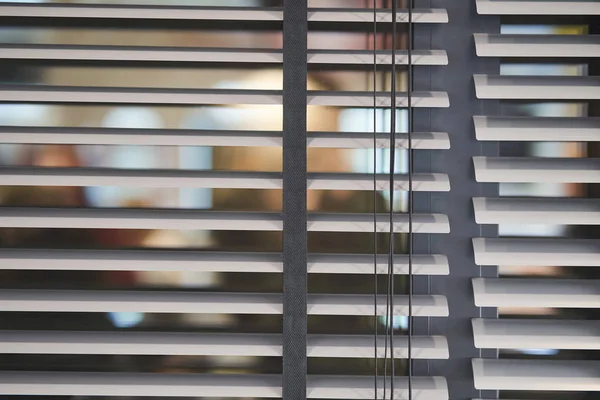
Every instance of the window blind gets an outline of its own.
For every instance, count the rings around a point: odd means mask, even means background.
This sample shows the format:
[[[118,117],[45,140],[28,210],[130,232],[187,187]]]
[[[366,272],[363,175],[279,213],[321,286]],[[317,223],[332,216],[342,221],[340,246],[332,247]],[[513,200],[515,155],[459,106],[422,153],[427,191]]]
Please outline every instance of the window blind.
[[[600,101],[600,78],[593,76],[500,76],[500,61],[593,63],[600,55],[598,35],[532,35],[499,33],[502,17],[517,21],[575,21],[600,15],[598,1],[477,0],[448,3],[440,0],[414,0],[410,26],[407,8],[400,9],[395,20],[402,35],[411,29],[410,57],[406,49],[395,50],[395,61],[404,80],[409,59],[414,67],[411,84],[398,89],[395,107],[408,111],[409,131],[396,134],[395,149],[407,152],[410,133],[412,173],[396,172],[391,188],[388,171],[323,171],[311,168],[306,152],[316,149],[363,150],[390,149],[390,131],[310,129],[308,109],[355,109],[388,112],[392,105],[388,77],[393,58],[390,49],[312,48],[306,41],[313,32],[335,32],[388,35],[393,19],[390,8],[332,8],[295,0],[285,0],[282,6],[208,6],[58,3],[0,3],[0,25],[22,29],[92,29],[146,32],[154,30],[194,32],[209,29],[224,35],[233,32],[271,32],[282,37],[282,48],[129,44],[126,38],[86,44],[36,42],[0,44],[0,58],[10,65],[151,68],[155,71],[276,69],[283,73],[281,88],[273,89],[263,81],[260,89],[186,85],[95,85],[93,73],[82,85],[0,83],[0,103],[80,107],[148,106],[173,109],[195,107],[281,107],[282,129],[250,129],[248,120],[219,129],[105,127],[24,123],[0,126],[1,145],[181,147],[242,148],[260,160],[262,147],[281,151],[281,166],[273,170],[90,166],[7,165],[0,167],[1,187],[38,187],[232,190],[248,210],[153,207],[69,207],[48,197],[33,206],[1,197],[0,228],[13,231],[50,230],[150,231],[218,232],[224,239],[222,249],[128,247],[86,248],[71,238],[60,249],[34,242],[0,247],[0,272],[161,272],[241,274],[235,290],[130,287],[104,288],[47,283],[37,287],[3,285],[0,289],[0,312],[7,316],[0,332],[0,352],[5,356],[94,356],[141,357],[156,356],[274,358],[278,368],[196,371],[150,371],[141,367],[107,371],[100,368],[37,368],[26,363],[3,366],[0,372],[0,396],[66,396],[193,398],[384,399],[447,400],[512,398],[512,393],[599,392],[599,361],[567,359],[507,359],[498,356],[503,349],[599,350],[597,320],[497,318],[501,307],[577,309],[598,309],[598,281],[593,279],[543,279],[498,277],[497,265],[599,267],[597,239],[498,237],[498,224],[598,225],[600,215],[595,198],[500,197],[498,187],[503,183],[600,184],[597,158],[506,157],[499,149],[504,142],[596,142],[600,136],[598,117],[516,117],[501,114],[501,102]],[[386,252],[311,250],[310,234],[361,235],[356,243],[372,242],[371,234],[383,235],[392,229],[401,240],[410,230],[413,255],[394,253],[393,273],[405,277],[412,271],[411,378],[398,371],[393,393],[380,365],[386,350],[384,326],[409,315],[409,295],[394,292],[394,310],[388,315],[382,280],[388,272]],[[260,328],[249,329],[241,322],[228,331],[197,332],[163,325],[157,329],[97,329],[93,326],[43,326],[49,321],[60,321],[63,315],[130,313],[170,316],[208,315],[246,316]],[[386,210],[372,204],[368,210],[309,210],[306,191],[407,192],[415,215],[395,210],[391,224]],[[306,78],[310,72],[372,71],[375,63],[380,82],[314,89]],[[248,193],[282,191],[281,210],[255,210]],[[406,361],[410,354],[407,335],[397,334],[392,357]],[[377,335],[351,325],[377,317],[384,322]],[[239,252],[237,235],[255,234],[267,245],[249,245]],[[325,321],[335,327],[325,333],[317,326]],[[26,318],[42,321],[22,330]],[[346,285],[347,279],[359,279],[362,286]],[[371,291],[372,280],[380,282],[379,293]],[[277,279],[275,290],[262,289]],[[270,243],[281,235],[281,246]],[[329,278],[322,287],[314,283]]]
[[[350,90],[305,90],[307,69],[362,70],[373,67],[373,50],[306,48],[306,30],[370,32],[374,22],[388,30],[392,19],[391,10],[332,8],[306,8],[306,4],[285,1],[284,7],[167,6],[53,3],[37,4],[0,4],[0,20],[14,27],[99,27],[145,29],[182,27],[189,32],[201,27],[228,31],[235,23],[249,31],[269,30],[283,35],[283,49],[134,46],[122,44],[2,44],[0,57],[15,64],[96,66],[131,65],[167,69],[171,67],[236,69],[283,67],[283,90],[233,89],[201,89],[158,87],[69,86],[42,84],[3,84],[0,89],[1,103],[107,106],[283,106],[283,131],[129,128],[34,125],[2,126],[0,140],[3,144],[28,145],[273,147],[283,152],[282,171],[139,169],[107,167],[2,166],[0,182],[3,186],[68,187],[122,186],[131,188],[283,190],[282,212],[253,212],[158,208],[27,207],[17,204],[2,207],[1,228],[27,229],[176,230],[283,232],[282,252],[226,252],[147,249],[83,249],[73,245],[63,248],[1,248],[2,270],[37,271],[168,271],[283,274],[283,291],[266,293],[157,290],[85,290],[81,288],[0,289],[0,310],[5,313],[106,313],[283,315],[283,329],[276,333],[200,333],[161,331],[33,329],[17,331],[9,325],[0,334],[0,351],[5,354],[33,355],[210,356],[283,357],[281,373],[250,374],[62,371],[8,370],[0,372],[0,393],[4,396],[77,396],[315,398],[374,398],[373,374],[351,375],[334,366],[325,374],[306,373],[306,358],[342,360],[374,358],[373,334],[349,334],[349,329],[338,329],[339,334],[306,333],[306,319],[315,316],[385,317],[385,295],[379,295],[376,310],[372,293],[307,293],[306,280],[316,275],[358,275],[365,281],[387,273],[386,256],[379,254],[374,271],[372,254],[306,253],[306,235],[313,232],[358,233],[387,232],[390,224],[384,209],[374,220],[370,213],[307,212],[306,203],[291,196],[306,196],[306,190],[385,191],[390,189],[388,174],[313,172],[306,171],[306,149],[365,149],[390,147],[389,133],[309,131],[303,125],[307,107],[373,109],[390,107],[390,91]],[[448,359],[448,345],[443,335],[417,335],[411,344],[414,359]],[[447,317],[448,307],[445,296],[424,293],[413,296],[412,305],[414,318]],[[448,399],[445,378],[424,373],[412,379],[412,391],[420,399]],[[430,212],[413,215],[413,231],[418,234],[445,234],[450,230],[447,216]],[[415,254],[412,266],[416,275],[448,275],[448,263],[444,254]],[[450,191],[448,176],[439,171],[414,174],[414,191]],[[412,137],[416,152],[450,147],[447,133],[421,130]],[[426,90],[412,93],[414,107],[425,109],[450,106],[446,92]],[[448,61],[444,49],[416,49],[412,57],[415,66],[445,65]],[[448,22],[446,10],[426,7],[413,10],[415,24],[444,24]],[[396,295],[393,316],[407,316],[408,296]],[[381,69],[390,71],[391,51],[378,49],[376,57]],[[407,397],[408,378],[397,376],[394,398]],[[408,215],[399,213],[394,216],[394,232],[408,231]],[[407,358],[407,337],[397,337],[394,357]],[[408,256],[395,255],[395,273],[408,274]],[[393,190],[408,190],[407,174],[397,174]],[[397,51],[395,63],[407,65],[407,51]],[[406,148],[408,135],[399,133],[396,147]],[[396,106],[406,107],[407,93],[399,93]],[[377,358],[383,358],[383,336],[377,340]],[[397,22],[406,25],[407,10],[398,13]],[[381,399],[384,383],[380,376],[377,396]]]
[[[475,262],[480,266],[517,265],[521,268],[556,266],[564,268],[590,268],[589,279],[571,279],[567,276],[511,278],[473,278],[474,301],[478,307],[556,308],[564,311],[563,316],[476,318],[472,321],[475,344],[478,349],[536,349],[547,352],[566,352],[565,356],[501,359],[473,358],[474,385],[477,389],[502,391],[507,398],[514,398],[516,392],[521,396],[549,396],[553,393],[562,398],[593,398],[600,387],[599,374],[600,366],[593,351],[599,349],[597,322],[586,310],[598,309],[598,281],[592,278],[598,265],[597,240],[581,237],[575,238],[506,237],[500,238],[473,238]],[[474,115],[475,133],[478,141],[515,142],[522,146],[531,143],[554,142],[576,142],[584,145],[597,141],[600,128],[599,120],[593,116],[593,104],[600,96],[599,78],[590,73],[600,54],[599,37],[586,29],[583,34],[483,34],[473,32],[477,57],[501,59],[508,63],[551,64],[584,64],[591,68],[580,76],[523,76],[474,75],[476,98],[528,102],[579,102],[587,105],[580,116],[562,117],[555,115],[518,117]],[[475,220],[480,224],[551,224],[569,226],[596,225],[597,199],[587,198],[585,192],[575,197],[527,197],[473,198]],[[570,154],[561,158],[543,157],[473,157],[476,181],[482,183],[559,184],[598,184],[598,160],[591,154],[583,159]],[[593,1],[571,2],[549,1],[508,1],[476,0],[478,15],[495,15],[517,24],[586,25],[600,14],[600,3]],[[575,393],[588,392],[587,397]]]

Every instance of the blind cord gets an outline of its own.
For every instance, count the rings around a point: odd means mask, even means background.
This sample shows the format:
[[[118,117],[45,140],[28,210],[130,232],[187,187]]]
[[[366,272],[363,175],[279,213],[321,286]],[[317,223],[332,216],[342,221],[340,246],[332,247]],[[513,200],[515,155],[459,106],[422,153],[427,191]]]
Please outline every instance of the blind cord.
[[[395,182],[396,128],[396,63],[397,29],[397,0],[392,0],[392,16],[391,64],[390,127],[390,155],[389,178],[390,203],[389,214],[389,234],[388,279],[386,309],[386,321],[389,334],[390,360],[390,399],[394,400],[395,380],[395,363],[394,340],[394,300],[395,288],[394,257],[395,250],[394,223],[394,208],[395,198],[394,194]]]
[[[407,88],[407,102],[408,124],[407,141],[408,181],[408,249],[408,289],[409,293],[408,300],[408,331],[407,346],[408,380],[408,400],[412,400],[412,380],[413,376],[412,347],[413,323],[413,312],[412,308],[413,300],[413,227],[412,223],[413,217],[413,152],[412,144],[413,118],[412,100],[413,82],[412,50],[413,44],[413,0],[408,0],[408,38],[407,51],[408,55],[407,59],[408,69],[407,77],[408,81]]]
[[[373,253],[374,293],[374,359],[375,366],[374,377],[374,399],[378,400],[378,311],[378,283],[377,260],[378,250],[377,227],[377,142],[377,49],[377,0],[373,0],[373,5],[373,224],[373,243],[374,249]]]

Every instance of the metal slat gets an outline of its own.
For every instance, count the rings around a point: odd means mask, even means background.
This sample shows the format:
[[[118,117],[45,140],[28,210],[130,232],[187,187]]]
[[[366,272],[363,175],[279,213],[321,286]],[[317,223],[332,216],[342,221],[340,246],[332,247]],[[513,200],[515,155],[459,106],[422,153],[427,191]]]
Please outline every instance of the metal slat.
[[[23,228],[68,228],[91,229],[154,229],[177,230],[232,230],[255,231],[282,231],[281,213],[273,212],[219,212],[196,210],[164,209],[125,209],[121,208],[107,209],[98,208],[90,209],[66,208],[35,208],[1,207],[0,212],[0,227]],[[321,213],[309,215],[308,231],[331,232],[374,232],[373,214],[332,214]],[[413,216],[413,232],[418,233],[449,233],[449,219],[443,214],[418,214]],[[394,220],[394,232],[408,232],[408,214],[397,214]],[[380,214],[377,218],[377,231],[389,232],[388,215]]]
[[[332,22],[355,23],[389,23],[393,22],[391,10],[378,10],[374,18],[373,11],[363,8],[350,9],[344,8],[310,8],[308,12],[308,22]],[[412,19],[413,23],[448,23],[448,16],[445,9],[425,9],[417,8],[412,11],[413,15]],[[408,23],[408,11],[405,9],[398,9],[395,20],[399,23]]]
[[[389,216],[382,214],[377,215],[377,224],[374,226],[372,214],[311,214],[308,220],[308,231],[315,231],[342,232],[372,232],[375,230],[378,232],[390,232]],[[447,216],[442,214],[414,214],[412,218],[413,233],[450,233],[450,228],[449,221]],[[394,217],[394,232],[408,232],[409,228],[409,219],[407,214],[396,214]]]
[[[103,209],[51,208],[11,208],[1,207],[0,212],[0,227],[27,228],[69,228],[92,229],[150,229],[195,230],[242,230],[265,231],[282,231],[281,213],[212,212],[207,211],[148,209]]]
[[[478,14],[487,15],[581,15],[585,16],[600,15],[600,4],[594,0],[566,0],[562,1],[548,0],[476,0],[476,5]]]
[[[474,34],[477,55],[480,57],[555,57],[559,58],[576,57],[592,58],[593,57],[600,57],[600,35],[538,35],[516,34]]]
[[[177,105],[229,104],[281,105],[282,99],[281,91],[273,90],[247,90],[225,89],[180,89],[125,87],[98,87],[76,86],[24,85],[0,85],[0,102],[37,103],[75,103],[98,104],[154,104]]]
[[[132,373],[43,372],[0,372],[0,394],[9,395],[106,396],[130,396],[203,397],[237,397],[282,398],[281,377],[277,375],[240,375]],[[334,376],[308,376],[307,398],[336,399],[366,399],[375,397],[373,381],[373,377],[365,376],[339,377]],[[443,377],[414,377],[412,381],[412,393],[420,400],[448,400],[448,393],[446,381]],[[407,398],[408,382],[406,377],[397,377],[395,381],[394,398]],[[378,384],[377,396],[382,397],[384,382],[381,378]],[[390,392],[388,380],[387,392]]]
[[[155,396],[176,397],[237,397],[282,398],[281,379],[280,375],[254,375],[244,374],[240,375],[224,374],[172,374],[128,373],[51,372],[0,372],[0,395],[45,396],[136,396],[151,397]]]
[[[168,292],[160,291],[106,291],[84,290],[79,291],[41,290],[0,290],[0,311],[59,312],[141,312],[164,313],[247,314],[282,314],[282,294],[230,293]],[[341,295],[309,294],[307,311],[309,315],[328,315],[373,316],[375,309],[372,295]],[[413,297],[413,313],[417,316],[448,316],[448,308],[446,297],[440,296],[422,295]],[[408,315],[408,296],[394,296],[394,315]],[[378,298],[377,315],[386,315],[385,295]]]
[[[148,188],[216,188],[253,189],[283,189],[281,173],[271,172],[222,171],[211,170],[207,171],[199,171],[175,169],[127,169],[105,168],[84,168],[0,167],[0,185],[16,186],[120,186]],[[311,173],[308,177],[308,189],[329,190],[372,190],[374,186],[373,174],[341,173]],[[447,175],[442,174],[416,174],[413,178],[413,191],[450,191],[450,186]],[[398,174],[395,178],[394,190],[408,190],[408,176]],[[377,190],[389,190],[389,175],[381,174],[375,178]]]
[[[374,378],[371,376],[313,376],[309,375],[307,386],[307,397],[319,399],[366,399],[383,398],[384,387],[386,387],[387,394],[391,396],[390,380],[384,381],[383,377],[377,380],[377,393],[375,393],[374,386]],[[448,400],[449,396],[446,379],[442,377],[412,377],[412,398],[422,400]],[[408,377],[395,377],[394,384],[393,399],[408,399]]]
[[[390,107],[391,103],[390,94],[378,93],[374,103],[373,93],[365,91],[338,91],[334,92],[328,91],[311,91],[308,95],[308,105],[317,106],[348,107]],[[412,106],[419,108],[446,108],[450,105],[447,93],[443,92],[412,92]],[[396,107],[408,107],[408,98],[407,93],[401,92],[397,92]]]
[[[104,332],[34,331],[5,331],[0,331],[0,353],[9,354],[73,354],[178,355],[237,356],[253,356],[276,357],[282,356],[282,342],[281,335],[275,334],[209,334],[187,333],[125,332]],[[308,335],[308,357],[363,358],[374,358],[373,337],[368,335],[361,336],[349,335]],[[413,339],[413,357],[421,359],[448,359],[448,347],[444,337],[436,336],[418,336]],[[407,358],[408,348],[407,338],[400,337],[395,347],[394,352],[396,358]],[[384,337],[378,339],[378,357],[384,354]]]
[[[500,265],[541,266],[559,266],[596,267],[600,266],[600,241],[591,239],[576,239],[550,238],[546,239],[528,238],[511,239],[505,238],[473,238],[473,244],[476,264],[493,266]]]
[[[596,199],[584,198],[505,198],[473,198],[476,223],[481,224],[500,224],[504,223],[527,224],[583,225],[600,225],[600,201]]]
[[[273,253],[236,253],[192,251],[157,250],[78,250],[10,249],[0,249],[0,270],[61,270],[84,271],[176,271],[227,272],[281,273],[283,270],[281,254]],[[374,271],[372,255],[334,254],[314,254],[309,256],[308,272],[316,274],[322,273],[345,274],[362,274],[371,275]],[[413,255],[413,274],[418,275],[447,275],[449,270],[447,257],[440,255]],[[408,274],[408,256],[398,254],[394,259],[395,274]],[[377,259],[378,264],[376,270],[378,274],[388,274],[387,256],[379,255]]]
[[[185,63],[232,63],[240,65],[247,64],[281,64],[283,60],[282,51],[273,49],[219,48],[130,46],[66,45],[40,44],[2,44],[0,48],[0,58],[18,60],[50,60],[73,61],[116,62],[162,62]],[[373,52],[361,50],[313,50],[308,52],[307,63],[312,64],[339,65],[373,65]],[[442,50],[417,50],[412,55],[413,65],[447,65],[448,61],[446,52]],[[391,51],[378,51],[377,56],[377,64],[382,65],[391,64]],[[396,65],[408,65],[408,51],[399,51],[396,55]]]
[[[475,116],[474,120],[476,136],[479,141],[530,141],[589,142],[600,141],[600,118],[586,117],[565,118],[561,117],[497,117]]]
[[[261,7],[216,7],[164,6],[130,5],[86,4],[1,4],[0,9],[0,17],[19,18],[24,17],[54,19],[104,19],[133,20],[171,20],[240,22],[241,21],[283,21],[283,13],[281,8]]]
[[[538,100],[600,100],[600,77],[586,76],[528,76],[474,75],[476,93],[477,99]]]
[[[378,255],[376,269],[374,266],[374,260],[372,255],[344,255],[316,254],[314,255],[309,255],[308,273],[327,273],[334,274],[338,273],[351,274],[365,274],[372,275],[375,271],[379,274],[388,274],[388,260],[386,255]],[[428,255],[416,254],[412,256],[412,273],[416,275],[449,275],[448,258],[443,255]],[[396,274],[408,274],[409,270],[408,255],[396,255],[394,258],[394,270]],[[0,249],[0,261],[2,258],[2,253]],[[3,267],[0,262],[0,269]]]
[[[479,390],[513,390],[536,391],[600,391],[600,362],[594,361],[534,360],[509,360],[487,359],[472,359],[475,388]]]
[[[156,104],[189,105],[214,104],[237,104],[280,105],[282,101],[281,91],[273,90],[202,89],[187,89],[104,87],[32,85],[0,85],[0,102],[35,103],[77,103],[100,104]],[[308,105],[321,106],[350,107],[373,107],[373,93],[361,91],[353,92],[347,92],[309,91],[308,96]],[[449,100],[447,94],[443,92],[412,92],[413,107],[449,107]],[[376,98],[377,107],[390,107],[390,99],[388,94],[379,94]],[[407,93],[399,93],[395,104],[400,107],[407,107]]]
[[[476,319],[472,321],[475,345],[477,348],[522,349],[532,348],[539,349],[562,349],[585,350],[600,350],[600,321],[562,320],[527,320],[519,319],[511,320]]]
[[[523,307],[566,308],[600,308],[600,281],[595,280],[537,279],[514,279],[500,278],[496,279],[484,278],[476,278],[472,280],[476,307]]]
[[[164,6],[116,5],[97,4],[93,5],[75,4],[71,5],[59,4],[6,4],[0,6],[0,17],[60,18],[91,19],[175,20],[202,21],[221,21],[225,22],[240,21],[283,21],[283,13],[281,8],[271,7],[258,7]],[[352,9],[309,8],[308,13],[308,22],[374,23],[373,13],[363,8]],[[413,23],[448,23],[448,13],[443,9],[413,9]],[[378,23],[392,23],[392,10],[379,10],[375,18]],[[396,21],[402,23],[408,23],[408,10],[398,10]]]
[[[29,127],[0,126],[0,143],[13,144],[62,144],[117,145],[172,146],[228,146],[251,147],[282,147],[282,133],[277,131],[242,131],[220,130],[184,130],[113,128]],[[307,146],[314,148],[333,148],[366,149],[373,148],[374,142],[372,134],[365,132],[308,132]],[[413,149],[450,149],[449,136],[445,133],[412,133]],[[378,134],[375,139],[375,145],[379,148],[390,148],[389,134]],[[407,148],[407,134],[398,134],[396,140],[396,148]]]
[[[550,183],[600,183],[600,158],[561,158],[539,157],[473,157],[476,181],[481,182]]]

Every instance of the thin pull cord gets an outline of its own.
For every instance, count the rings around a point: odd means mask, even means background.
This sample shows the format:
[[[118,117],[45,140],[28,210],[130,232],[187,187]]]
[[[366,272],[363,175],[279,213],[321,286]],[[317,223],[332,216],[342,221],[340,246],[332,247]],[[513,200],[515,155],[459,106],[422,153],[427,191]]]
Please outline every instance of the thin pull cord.
[[[373,5],[373,95],[373,224],[373,245],[374,251],[373,255],[374,291],[374,359],[375,366],[374,381],[374,399],[378,400],[378,311],[378,283],[377,260],[378,251],[377,228],[377,0],[373,0]]]
[[[397,29],[397,0],[392,0],[392,32],[391,55],[391,90],[390,141],[390,156],[389,179],[390,200],[389,219],[389,224],[390,228],[389,239],[388,274],[388,292],[387,296],[389,307],[389,312],[387,315],[387,323],[389,331],[390,355],[390,399],[394,400],[395,378],[394,325],[393,319],[394,315],[395,274],[394,269],[395,238],[394,233],[394,206],[395,172],[396,138],[396,63]]]
[[[412,143],[413,121],[412,97],[413,85],[413,73],[412,58],[413,36],[413,0],[408,0],[408,42],[407,49],[408,55],[407,59],[408,67],[408,72],[407,76],[408,82],[407,88],[408,128],[407,136],[408,142],[407,151],[408,157],[408,251],[408,284],[409,288],[408,307],[408,340],[407,344],[408,372],[408,400],[412,400],[412,380],[413,376],[412,347],[413,325],[413,312],[412,308],[413,300],[413,227],[412,223],[413,219],[413,153]]]

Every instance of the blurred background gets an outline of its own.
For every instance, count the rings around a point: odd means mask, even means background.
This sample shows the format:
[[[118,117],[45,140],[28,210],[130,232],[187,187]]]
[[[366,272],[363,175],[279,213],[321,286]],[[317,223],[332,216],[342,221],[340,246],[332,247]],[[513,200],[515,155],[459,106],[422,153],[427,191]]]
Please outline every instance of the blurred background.
[[[132,128],[146,130],[245,130],[278,131],[282,129],[282,106],[125,107],[121,106],[18,104],[0,104],[0,126],[99,128]],[[0,144],[0,166],[94,167],[146,169],[281,171],[281,147],[223,147],[36,145]],[[274,68],[230,69],[214,66],[159,65],[147,68],[136,65],[104,66],[60,63],[47,60],[42,63],[4,60],[0,67],[1,83],[69,86],[198,88],[282,89],[282,70]],[[0,205],[9,206],[172,208],[239,211],[280,211],[282,200],[280,190],[184,189],[142,189],[123,187],[0,187]],[[169,248],[214,251],[281,251],[281,234],[268,232],[6,229],[0,230],[1,247],[64,248]],[[262,274],[147,271],[132,272],[0,271],[0,288],[74,288],[168,290],[282,292],[281,274]],[[120,29],[109,27],[60,27],[1,26],[0,43],[192,47],[281,48],[281,31],[236,30],[220,31],[196,25],[195,29]],[[0,329],[121,330],[211,332],[281,332],[281,316],[198,314],[181,315],[129,313],[93,314],[53,313],[1,313]],[[2,355],[0,369],[174,372],[281,372],[281,359],[264,357],[112,356],[74,356]],[[389,192],[309,191],[308,211],[364,213],[407,210],[406,193],[397,192],[391,205]],[[390,110],[377,110],[310,106],[308,110],[308,131],[372,132],[375,118],[378,132],[390,132]],[[389,172],[389,150],[308,149],[309,172]],[[373,91],[373,69],[321,70],[311,64],[308,82],[309,90]],[[598,157],[598,145],[563,142],[532,143],[516,142],[501,144],[501,156],[570,157]],[[309,233],[309,253],[374,253],[374,241],[371,233]],[[600,116],[598,103],[502,103],[501,114],[508,116]],[[373,50],[373,33],[342,28],[328,31],[311,30],[308,39],[309,49],[354,49]],[[546,62],[537,64],[505,59],[500,70],[503,75],[598,75],[598,65]],[[500,184],[501,196],[599,196],[597,187],[574,184]],[[374,282],[361,276],[310,274],[309,291],[315,293],[373,293]],[[499,231],[501,237],[575,237],[598,238],[597,226],[587,230],[550,224],[541,226],[501,225]],[[373,333],[373,317],[309,317],[309,333]],[[538,22],[505,20],[501,33],[585,35],[593,28],[589,23],[542,25]],[[500,276],[557,278],[567,276],[584,279],[593,276],[590,268],[527,267],[505,264],[499,268]],[[373,363],[366,360],[309,359],[309,373],[373,374]],[[114,0],[105,4],[256,6],[280,6],[279,1],[255,0]],[[597,310],[590,310],[582,317],[581,310],[514,308],[498,310],[501,318],[597,318]],[[598,353],[532,349],[502,350],[500,358],[535,358],[598,359]],[[309,0],[309,7],[373,8],[373,0]],[[503,393],[503,398],[583,399],[586,394]],[[380,71],[377,78],[377,90],[390,90],[390,73]],[[397,149],[395,172],[407,172],[406,152]],[[397,110],[397,132],[406,132],[408,123],[406,110]],[[378,34],[378,49],[391,49],[390,33]],[[406,89],[406,70],[398,66],[398,91]],[[387,238],[382,234],[376,239],[379,254],[387,252]],[[399,335],[405,331],[406,321],[400,318],[391,322]],[[400,26],[397,43],[399,49],[406,48],[406,34]],[[396,235],[396,252],[406,251],[403,235]],[[398,293],[406,289],[403,277],[396,278]],[[103,3],[98,0],[63,1],[59,3]],[[388,9],[391,2],[380,0],[377,5]],[[379,331],[383,333],[384,319],[378,320]],[[386,283],[380,278],[379,288],[382,293]]]

